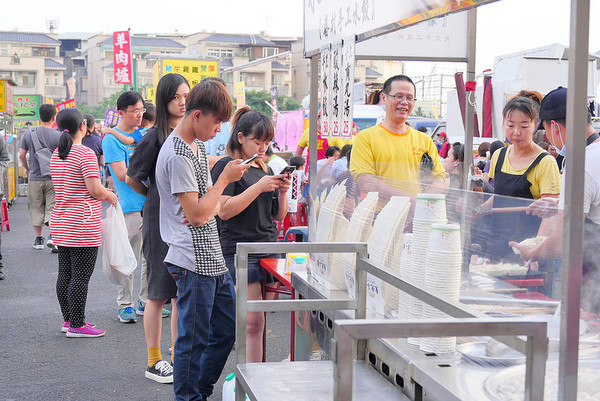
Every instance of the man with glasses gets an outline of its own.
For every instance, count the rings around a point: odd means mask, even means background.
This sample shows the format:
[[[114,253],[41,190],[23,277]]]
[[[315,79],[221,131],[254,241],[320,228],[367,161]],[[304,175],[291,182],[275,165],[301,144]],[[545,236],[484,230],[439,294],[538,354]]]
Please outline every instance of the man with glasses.
[[[105,163],[109,169],[113,182],[125,219],[130,243],[138,261],[142,258],[140,301],[145,304],[147,297],[146,263],[141,254],[142,236],[140,228],[142,223],[141,213],[145,199],[142,195],[137,193],[125,183],[125,179],[130,157],[135,149],[137,141],[127,144],[123,143],[113,134],[107,133],[102,142],[102,147],[105,159]],[[139,93],[132,91],[127,91],[120,95],[117,101],[117,109],[121,119],[119,123],[114,129],[122,135],[133,138],[138,137],[143,115],[145,111],[144,101]],[[119,320],[124,323],[133,323],[137,321],[133,297],[133,272],[122,284],[118,285],[118,294],[117,299]]]
[[[380,194],[380,209],[390,196],[396,195],[413,197],[418,193],[429,190],[439,190],[443,185],[445,171],[437,155],[437,148],[432,139],[426,134],[410,127],[406,122],[414,108],[416,88],[412,80],[406,75],[396,75],[386,80],[380,96],[386,111],[384,122],[359,132],[354,139],[350,168],[352,174],[358,181],[359,189],[365,193],[374,191]],[[425,174],[430,175],[428,188],[423,188],[422,183]],[[422,170],[422,164],[427,165]]]

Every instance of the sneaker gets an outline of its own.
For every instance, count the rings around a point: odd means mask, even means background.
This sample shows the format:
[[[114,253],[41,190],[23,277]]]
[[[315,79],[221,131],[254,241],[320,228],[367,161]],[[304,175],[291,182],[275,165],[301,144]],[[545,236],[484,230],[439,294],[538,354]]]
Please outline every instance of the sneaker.
[[[163,360],[159,360],[154,366],[146,368],[145,377],[155,381],[159,383],[173,383],[173,367],[167,362]]]
[[[75,338],[80,337],[97,337],[104,336],[105,331],[86,325],[84,327],[78,328],[69,327],[67,331],[66,336]]]
[[[41,250],[44,249],[44,237],[36,237],[36,238],[33,245],[33,249]]]
[[[58,253],[58,249],[57,246],[55,246],[51,237],[50,236],[46,242],[46,246],[49,248],[51,248],[51,252],[54,253]]]
[[[137,320],[134,309],[131,307],[128,307],[124,308],[120,308],[118,312],[118,317],[121,323],[133,323],[137,322]]]
[[[63,324],[63,326],[61,328],[61,332],[63,333],[67,333],[69,328],[70,328],[70,323],[69,321],[65,321]],[[93,328],[96,326],[94,322],[85,322],[85,326],[88,326]]]
[[[142,316],[144,315],[145,307],[145,303],[141,302],[143,301],[138,301],[138,305],[136,310],[136,314]],[[171,315],[171,311],[165,308],[162,308],[161,318],[165,318]]]
[[[3,265],[1,261],[0,263],[0,280],[4,280],[6,276],[5,275],[3,272]]]

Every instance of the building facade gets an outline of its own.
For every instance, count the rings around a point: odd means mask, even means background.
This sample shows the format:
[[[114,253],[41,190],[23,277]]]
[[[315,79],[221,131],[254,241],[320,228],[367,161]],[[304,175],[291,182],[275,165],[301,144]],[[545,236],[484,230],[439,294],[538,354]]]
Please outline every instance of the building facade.
[[[42,33],[14,32],[0,31],[0,78],[10,78],[18,84],[14,89],[15,95],[41,95],[41,100],[56,103],[60,103],[66,99],[67,93],[64,78],[66,68],[60,55],[60,42],[55,35]]]

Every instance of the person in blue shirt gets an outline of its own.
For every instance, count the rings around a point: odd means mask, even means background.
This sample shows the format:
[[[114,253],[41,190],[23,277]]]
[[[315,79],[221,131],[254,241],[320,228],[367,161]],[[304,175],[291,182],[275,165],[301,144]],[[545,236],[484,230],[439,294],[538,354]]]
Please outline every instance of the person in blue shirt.
[[[117,195],[124,215],[128,233],[129,241],[138,260],[142,259],[140,300],[144,305],[147,299],[146,263],[141,253],[142,243],[142,234],[140,228],[142,221],[141,212],[144,204],[145,198],[133,190],[125,181],[129,159],[135,150],[136,144],[124,144],[113,134],[107,133],[102,142],[102,147],[106,164],[109,169]],[[143,115],[145,111],[144,101],[139,93],[132,91],[127,91],[120,95],[117,101],[117,109],[121,118],[120,122],[114,129],[123,135],[130,137],[136,137],[139,133]],[[133,297],[133,272],[122,284],[118,285],[118,294],[117,299],[119,320],[124,323],[133,323],[137,321]]]

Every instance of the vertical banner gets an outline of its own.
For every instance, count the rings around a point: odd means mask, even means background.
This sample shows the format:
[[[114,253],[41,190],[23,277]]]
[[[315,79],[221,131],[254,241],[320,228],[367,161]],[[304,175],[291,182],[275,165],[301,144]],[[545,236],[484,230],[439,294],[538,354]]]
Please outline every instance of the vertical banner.
[[[75,79],[72,77],[67,80],[67,84],[69,92],[69,97],[71,98],[75,98],[76,89],[75,88]]]
[[[272,120],[275,125],[277,121],[278,111],[278,91],[277,86],[274,86],[270,88],[271,104],[272,105],[274,109],[272,113]]]
[[[320,83],[321,103],[320,133],[322,138],[329,138],[330,134],[331,112],[331,90],[330,86],[331,62],[330,64],[331,57],[330,46],[328,45],[321,49]]]
[[[129,31],[118,31],[113,33],[113,48],[114,78],[115,84],[132,84],[132,74],[131,51]]]
[[[245,85],[244,81],[240,81],[235,83],[235,90],[237,109],[241,108],[241,107],[245,106]]]
[[[342,98],[341,102],[342,112],[341,134],[340,136],[344,138],[352,138],[353,116],[353,100],[354,80],[355,58],[355,39],[354,34],[344,39],[342,49],[342,82],[341,86],[342,90],[341,94]]]
[[[7,80],[0,80],[0,112],[10,114],[8,115],[13,115],[15,109],[14,100],[14,91],[13,84]]]
[[[341,41],[332,45],[331,57],[331,113],[330,137],[340,137],[341,133],[342,115],[342,110],[341,108],[343,91],[342,90],[342,44]]]

